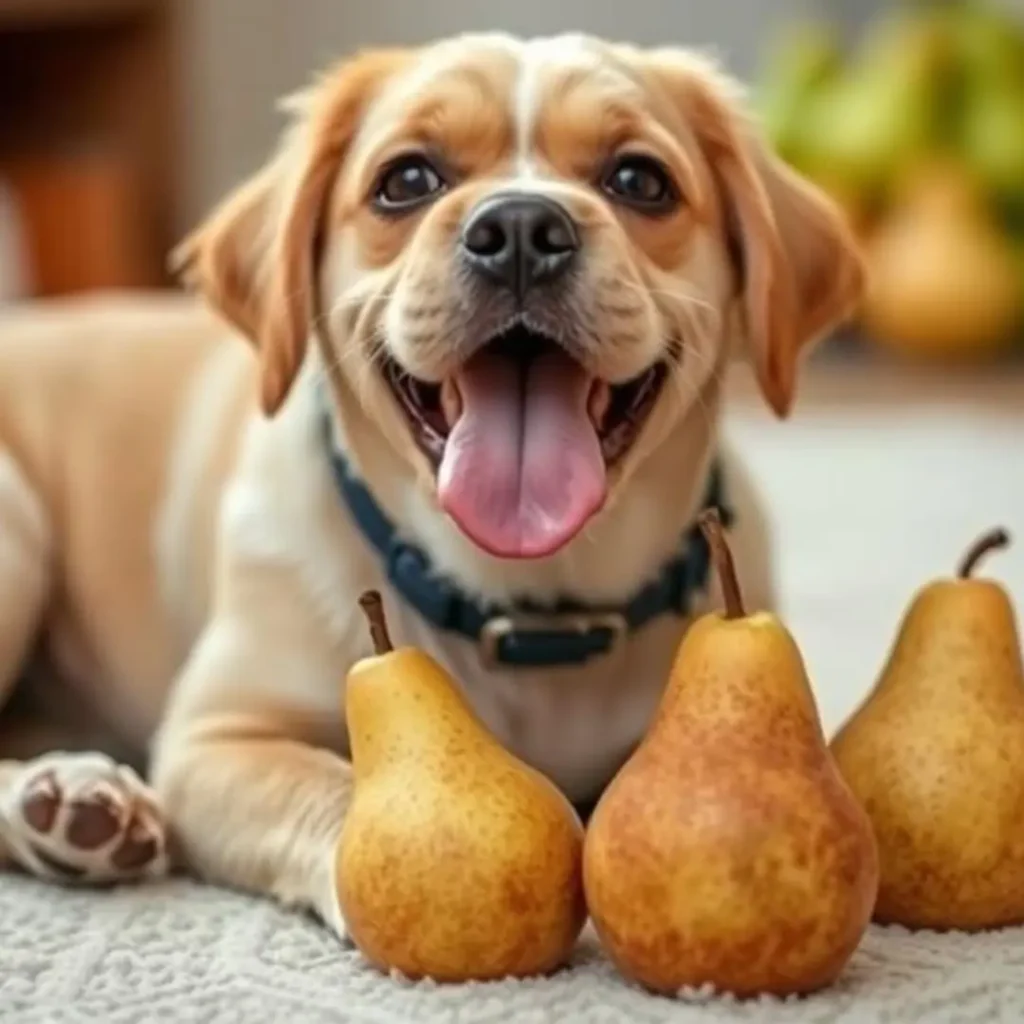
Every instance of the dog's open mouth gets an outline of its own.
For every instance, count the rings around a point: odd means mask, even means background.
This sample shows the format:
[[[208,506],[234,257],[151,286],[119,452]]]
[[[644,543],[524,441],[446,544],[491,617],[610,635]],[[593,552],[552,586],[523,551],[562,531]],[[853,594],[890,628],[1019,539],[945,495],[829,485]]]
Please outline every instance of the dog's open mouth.
[[[559,549],[575,535],[606,500],[606,471],[631,449],[650,413],[665,381],[665,367],[660,363],[632,381],[616,386],[595,378],[551,339],[523,327],[516,327],[496,337],[442,384],[430,384],[411,377],[392,361],[385,364],[385,375],[422,450],[437,464],[440,503],[478,545],[499,557],[540,557]]]

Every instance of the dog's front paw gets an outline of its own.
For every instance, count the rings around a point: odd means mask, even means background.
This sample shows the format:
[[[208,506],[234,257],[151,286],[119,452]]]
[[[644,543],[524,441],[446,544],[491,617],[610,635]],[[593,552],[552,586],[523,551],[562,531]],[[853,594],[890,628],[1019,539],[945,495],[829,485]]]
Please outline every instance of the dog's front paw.
[[[160,876],[168,871],[167,830],[153,793],[132,769],[118,764],[102,754],[53,753],[26,763],[0,794],[0,833],[12,857],[23,869],[40,878],[71,884],[110,884]]]

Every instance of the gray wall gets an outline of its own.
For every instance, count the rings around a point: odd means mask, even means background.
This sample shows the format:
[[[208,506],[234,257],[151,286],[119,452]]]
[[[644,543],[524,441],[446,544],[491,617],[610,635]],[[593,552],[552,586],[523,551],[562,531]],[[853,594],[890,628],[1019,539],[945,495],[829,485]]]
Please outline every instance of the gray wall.
[[[885,4],[882,0],[611,0],[184,0],[184,50],[187,94],[185,114],[186,196],[182,228],[264,159],[281,124],[273,106],[278,96],[302,84],[313,70],[351,49],[370,44],[418,41],[471,29],[505,29],[528,35],[575,29],[642,43],[688,43],[715,47],[735,73],[748,77],[756,67],[761,43],[782,18],[808,10],[822,10],[849,20]]]

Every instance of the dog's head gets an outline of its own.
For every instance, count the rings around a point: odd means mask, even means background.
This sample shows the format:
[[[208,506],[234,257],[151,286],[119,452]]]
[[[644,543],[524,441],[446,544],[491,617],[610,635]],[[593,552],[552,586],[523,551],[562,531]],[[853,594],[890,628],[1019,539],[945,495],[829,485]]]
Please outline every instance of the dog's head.
[[[524,42],[501,36],[465,36],[420,49],[366,53],[342,64],[291,104],[296,120],[275,158],[186,241],[178,255],[216,307],[255,342],[261,354],[263,406],[272,415],[285,400],[314,330],[320,329],[345,387],[478,547],[505,558],[546,556],[565,546],[680,424],[735,342],[747,345],[766,399],[780,416],[790,410],[801,353],[851,312],[863,288],[859,255],[835,208],[770,154],[742,113],[739,91],[711,62],[680,49],[641,50],[576,36]]]

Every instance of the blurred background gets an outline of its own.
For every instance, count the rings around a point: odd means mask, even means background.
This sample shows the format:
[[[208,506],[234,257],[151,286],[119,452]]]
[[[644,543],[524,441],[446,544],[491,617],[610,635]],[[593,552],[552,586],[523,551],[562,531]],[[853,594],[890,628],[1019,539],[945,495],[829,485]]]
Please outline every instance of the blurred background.
[[[751,86],[754,105],[779,153],[834,194],[865,244],[875,283],[852,329],[817,350],[790,423],[775,423],[740,367],[728,423],[765,498],[776,536],[783,610],[801,640],[819,689],[826,725],[838,723],[870,680],[909,595],[924,579],[949,571],[974,536],[998,523],[1024,529],[1024,0],[971,0],[943,4],[897,0],[532,0],[0,0],[0,303],[119,287],[166,287],[164,256],[179,237],[267,156],[282,125],[274,103],[328,62],[363,45],[423,40],[469,29],[505,28],[528,35],[575,29],[641,42],[711,46]],[[1017,544],[992,567],[1024,600],[1024,543]]]
[[[528,34],[577,28],[645,43],[669,41],[713,47],[732,70],[750,82],[765,128],[783,156],[835,194],[868,247],[876,283],[856,329],[831,349],[982,363],[1019,356],[1024,335],[1024,0],[939,3],[871,0],[674,0],[635,0],[611,6],[584,0],[522,0],[504,5],[485,0],[375,0],[369,3],[303,0],[0,0],[0,301],[117,286],[165,286],[164,255],[179,236],[268,154],[280,126],[274,102],[328,61],[361,45],[426,39],[472,28],[505,28]]]

